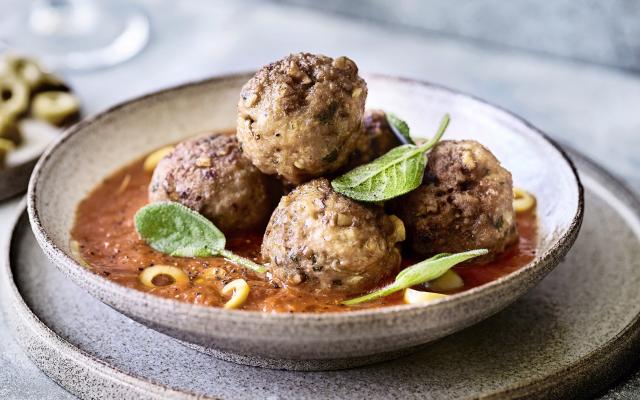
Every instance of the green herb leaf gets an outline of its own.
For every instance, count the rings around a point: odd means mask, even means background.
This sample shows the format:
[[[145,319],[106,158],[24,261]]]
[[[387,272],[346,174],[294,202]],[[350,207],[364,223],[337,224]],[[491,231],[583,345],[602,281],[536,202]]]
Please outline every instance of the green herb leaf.
[[[370,163],[362,165],[332,181],[332,187],[339,193],[356,200],[372,202],[387,200],[409,192],[418,187],[421,183],[426,165],[426,159],[420,149],[413,145],[401,145],[391,150],[382,156]]]
[[[435,136],[425,144],[419,146],[408,144],[396,147],[380,157],[367,164],[362,165],[337,178],[332,181],[332,187],[339,193],[356,200],[371,202],[385,201],[405,194],[415,189],[421,184],[427,160],[424,154],[437,143],[444,133],[449,122],[449,116],[447,113],[443,118],[439,128]]]
[[[237,255],[227,250],[221,250],[219,254],[220,255],[229,261],[252,270],[262,273],[266,272],[266,268],[263,266],[254,262],[251,260]]]
[[[140,237],[151,247],[155,250],[172,256],[185,257],[204,257],[221,255],[231,261],[261,273],[267,271],[264,267],[249,260],[236,255],[225,249],[226,239],[223,233],[210,221],[198,213],[178,203],[172,202],[160,202],[146,205],[137,212],[134,218],[136,229]]]
[[[410,135],[410,129],[407,123],[396,115],[392,113],[386,113],[386,118],[389,125],[391,129],[398,138],[403,144],[409,144],[416,145]]]
[[[488,253],[487,249],[478,249],[454,254],[442,253],[404,269],[397,275],[395,281],[381,289],[363,296],[342,302],[342,304],[349,305],[353,305],[384,297],[401,290],[436,279],[445,273],[455,265],[468,260]]]
[[[178,203],[172,202],[160,202],[147,205],[139,210],[134,217],[137,231],[141,238],[157,251],[174,256],[187,257],[204,257],[218,254],[220,250],[224,249],[226,241],[224,234],[210,221],[201,215]]]

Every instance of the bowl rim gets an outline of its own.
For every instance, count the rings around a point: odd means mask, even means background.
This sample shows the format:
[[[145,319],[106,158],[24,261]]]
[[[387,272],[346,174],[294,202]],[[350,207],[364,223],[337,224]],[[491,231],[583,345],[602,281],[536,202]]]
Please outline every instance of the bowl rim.
[[[272,313],[248,310],[226,310],[222,308],[193,304],[158,296],[121,285],[105,278],[85,268],[54,243],[42,224],[37,204],[37,197],[43,169],[60,148],[71,138],[102,119],[123,108],[156,97],[198,86],[235,80],[251,76],[254,72],[237,72],[199,79],[161,89],[123,101],[87,118],[64,130],[60,137],[49,145],[35,166],[29,182],[27,197],[27,209],[31,227],[37,241],[54,264],[73,280],[78,280],[81,286],[88,284],[99,286],[118,298],[118,303],[126,302],[132,305],[152,303],[157,307],[188,315],[192,318],[214,318],[222,321],[253,322],[257,319],[276,322],[295,321],[313,324],[363,321],[371,318],[401,314],[406,317],[433,311],[443,311],[494,293],[510,282],[545,268],[549,262],[569,250],[576,238],[584,215],[584,189],[574,163],[557,142],[523,118],[502,107],[470,94],[427,81],[378,73],[369,73],[364,76],[380,80],[420,86],[469,99],[523,126],[555,149],[570,169],[578,190],[577,207],[568,228],[556,239],[550,248],[523,267],[497,279],[466,291],[426,304],[405,304],[365,309],[311,313]],[[553,264],[544,271],[549,272],[557,264]],[[104,302],[111,303],[98,296]]]

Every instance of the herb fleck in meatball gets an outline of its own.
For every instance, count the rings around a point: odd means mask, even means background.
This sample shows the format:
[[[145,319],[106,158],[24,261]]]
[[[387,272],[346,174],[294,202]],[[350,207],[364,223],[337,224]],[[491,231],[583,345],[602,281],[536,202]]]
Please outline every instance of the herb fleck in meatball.
[[[356,146],[356,150],[351,154],[348,164],[344,169],[346,171],[350,170],[358,166],[369,162],[383,155],[393,148],[401,144],[392,131],[387,121],[385,112],[381,110],[365,110],[363,122],[364,122],[364,134],[360,136]]]
[[[340,292],[346,294],[360,293],[371,288],[398,269],[402,258],[396,244],[404,239],[404,227],[398,217],[385,215],[381,207],[367,205],[354,201],[335,192],[326,178],[311,181],[298,187],[282,199],[272,215],[266,230],[262,247],[262,256],[269,261],[274,278],[285,285],[298,286],[315,293]]]
[[[428,163],[423,184],[417,189],[393,202],[392,208],[406,225],[409,244],[415,252],[424,256],[428,256],[443,252],[453,253],[480,248],[486,248],[491,252],[477,261],[488,262],[518,239],[513,208],[512,179],[510,172],[503,168],[492,153],[476,141],[466,140],[464,141],[441,141],[429,154]]]
[[[362,133],[362,122],[367,89],[365,81],[358,76],[358,69],[355,63],[347,57],[332,58],[320,55],[297,53],[263,67],[243,86],[238,107],[237,136],[246,155],[265,174],[280,174],[285,180],[298,184],[337,170],[346,165],[350,155],[355,149],[358,138]]]
[[[239,231],[263,227],[275,205],[273,195],[277,190],[270,178],[263,174],[244,157],[235,137],[222,134],[212,134],[180,142],[170,154],[161,160],[155,169],[149,188],[149,201],[155,202],[168,200],[178,202],[200,213],[212,221],[224,232]]]

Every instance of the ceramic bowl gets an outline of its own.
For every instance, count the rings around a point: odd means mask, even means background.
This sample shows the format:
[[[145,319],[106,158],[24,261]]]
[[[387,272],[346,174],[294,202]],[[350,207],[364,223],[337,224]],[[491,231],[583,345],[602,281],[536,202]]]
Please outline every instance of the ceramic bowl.
[[[583,212],[582,188],[574,167],[565,154],[538,130],[518,117],[475,98],[431,84],[376,75],[366,76],[369,88],[367,107],[393,111],[407,120],[416,136],[431,134],[445,112],[452,116],[447,138],[473,138],[486,145],[512,173],[516,185],[528,189],[537,196],[540,231],[537,258],[525,267],[493,282],[428,305],[407,305],[340,313],[304,314],[270,314],[246,311],[232,311],[188,304],[155,296],[121,286],[85,269],[72,258],[69,246],[71,229],[77,204],[105,177],[131,161],[158,147],[178,141],[197,132],[227,129],[234,126],[239,92],[249,75],[233,75],[196,82],[161,91],[126,102],[81,122],[68,130],[60,140],[46,152],[36,166],[29,185],[28,212],[35,237],[48,257],[72,280],[102,301],[139,322],[223,359],[262,367],[308,370],[347,368],[398,356],[429,342],[467,327],[501,310],[532,287],[557,265],[573,244],[581,223]]]

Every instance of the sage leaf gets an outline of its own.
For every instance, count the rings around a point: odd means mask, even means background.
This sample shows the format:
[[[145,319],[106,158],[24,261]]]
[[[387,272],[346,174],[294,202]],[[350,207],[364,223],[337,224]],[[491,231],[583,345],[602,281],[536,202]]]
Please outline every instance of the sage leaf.
[[[378,290],[363,296],[342,302],[342,304],[349,305],[354,305],[384,297],[401,290],[436,279],[445,273],[454,266],[460,263],[468,260],[488,253],[488,249],[479,249],[454,254],[442,253],[423,261],[406,268],[397,275],[394,282]]]
[[[136,230],[139,235],[150,247],[159,252],[173,256],[184,257],[198,257],[221,256],[237,264],[261,273],[267,272],[264,267],[250,260],[236,255],[225,249],[226,241],[225,235],[210,221],[200,214],[178,203],[169,201],[149,204],[141,208],[134,217]]]
[[[437,143],[444,133],[449,122],[449,116],[447,113],[443,118],[436,134],[433,138],[424,144],[420,145],[405,144],[394,148],[385,154],[369,163],[360,166],[335,179],[331,183],[333,188],[339,193],[356,200],[368,202],[376,202],[388,200],[405,194],[417,188],[422,182],[424,171],[428,162],[424,154]]]
[[[407,144],[396,147],[367,164],[362,165],[331,181],[331,185],[335,191],[355,200],[373,202],[389,200],[407,193],[421,185],[428,158],[423,155],[438,142],[449,124],[449,114],[445,114],[434,137],[426,143],[419,146],[411,144]]]
[[[396,115],[392,113],[386,113],[386,118],[389,125],[391,129],[397,138],[404,144],[409,144],[416,145],[410,135],[410,129],[407,123]]]
[[[223,233],[210,221],[201,215],[178,203],[172,202],[159,202],[150,204],[140,209],[135,216],[136,229],[141,238],[157,251],[174,256],[187,257],[205,257],[215,255],[225,247],[226,239]]]
[[[387,200],[409,192],[413,190],[420,185],[426,165],[426,159],[423,154],[416,146],[407,144],[396,147],[372,162],[358,167],[344,175],[332,180],[332,187],[339,193],[356,200],[374,202]]]

